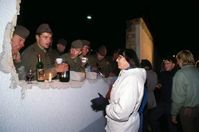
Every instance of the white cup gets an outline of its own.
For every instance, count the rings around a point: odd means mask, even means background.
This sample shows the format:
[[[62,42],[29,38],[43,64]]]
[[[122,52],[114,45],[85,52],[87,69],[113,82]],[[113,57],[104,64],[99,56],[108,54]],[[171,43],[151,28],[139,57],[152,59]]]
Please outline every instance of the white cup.
[[[89,58],[83,57],[82,56],[81,60],[83,64],[87,63],[88,59]]]
[[[61,64],[63,61],[63,59],[61,58],[56,58],[56,62],[57,64]]]

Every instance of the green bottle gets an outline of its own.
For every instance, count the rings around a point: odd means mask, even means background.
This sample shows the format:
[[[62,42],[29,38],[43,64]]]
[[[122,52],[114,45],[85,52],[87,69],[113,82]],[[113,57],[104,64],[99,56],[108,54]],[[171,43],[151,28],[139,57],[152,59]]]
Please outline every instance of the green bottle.
[[[45,80],[45,76],[44,65],[42,61],[41,56],[39,53],[38,55],[37,58],[38,56],[38,61],[36,65],[36,80],[39,82],[44,82]]]
[[[60,82],[69,82],[70,80],[70,65],[68,63],[68,70],[61,73],[60,72],[59,78]]]

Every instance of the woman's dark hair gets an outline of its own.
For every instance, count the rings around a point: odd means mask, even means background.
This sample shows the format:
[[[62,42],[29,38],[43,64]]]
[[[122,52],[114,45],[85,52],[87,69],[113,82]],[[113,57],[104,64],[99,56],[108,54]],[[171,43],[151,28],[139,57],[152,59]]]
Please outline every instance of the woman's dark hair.
[[[151,70],[152,69],[152,65],[150,61],[147,59],[142,59],[141,62],[141,64],[140,64],[142,68],[144,68],[148,70]]]
[[[125,58],[130,65],[130,67],[135,68],[135,67],[139,67],[140,65],[138,57],[136,53],[133,49],[125,49],[121,50],[119,54],[125,57]]]

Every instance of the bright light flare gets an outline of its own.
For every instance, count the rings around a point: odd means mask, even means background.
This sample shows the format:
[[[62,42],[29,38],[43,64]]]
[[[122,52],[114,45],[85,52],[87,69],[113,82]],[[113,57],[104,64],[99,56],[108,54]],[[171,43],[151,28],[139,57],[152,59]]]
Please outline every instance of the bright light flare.
[[[92,16],[91,15],[87,15],[87,18],[86,16],[87,20],[91,20],[92,18]]]

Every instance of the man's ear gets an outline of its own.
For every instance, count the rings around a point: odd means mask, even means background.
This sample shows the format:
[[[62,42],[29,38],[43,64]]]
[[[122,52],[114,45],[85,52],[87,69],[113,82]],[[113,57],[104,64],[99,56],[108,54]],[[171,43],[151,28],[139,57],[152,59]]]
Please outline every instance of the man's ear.
[[[80,51],[79,54],[80,56],[82,53],[82,51]]]
[[[39,37],[38,33],[35,37],[38,42]]]

